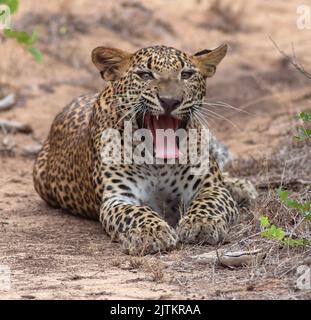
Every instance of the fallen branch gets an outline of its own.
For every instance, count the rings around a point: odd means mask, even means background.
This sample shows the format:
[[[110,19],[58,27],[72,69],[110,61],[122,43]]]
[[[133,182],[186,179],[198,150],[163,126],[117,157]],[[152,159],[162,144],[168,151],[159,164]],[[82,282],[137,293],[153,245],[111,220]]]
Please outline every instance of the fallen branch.
[[[311,181],[304,180],[295,178],[292,179],[283,181],[280,179],[273,180],[273,179],[264,182],[258,183],[256,185],[257,188],[262,189],[276,188],[281,186],[281,185],[285,186],[301,184],[299,185],[311,185]]]
[[[250,265],[261,262],[266,257],[266,253],[259,249],[255,249],[253,250],[243,251],[229,252],[225,252],[224,250],[214,251],[191,257],[196,260],[202,264],[209,263],[214,263],[216,262],[221,265],[229,267],[236,267]]]
[[[20,122],[3,119],[0,119],[0,127],[5,133],[8,132],[18,132],[28,134],[33,132],[33,130],[31,126],[27,124],[20,123]]]

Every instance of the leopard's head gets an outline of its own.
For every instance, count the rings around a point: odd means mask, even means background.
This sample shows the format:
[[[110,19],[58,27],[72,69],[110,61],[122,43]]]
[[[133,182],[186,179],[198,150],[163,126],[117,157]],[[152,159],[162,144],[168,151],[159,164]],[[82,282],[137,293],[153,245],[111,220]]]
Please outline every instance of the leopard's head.
[[[92,60],[100,72],[103,79],[110,82],[113,89],[113,100],[117,101],[116,108],[121,108],[129,118],[135,120],[140,128],[147,128],[152,130],[169,128],[175,130],[186,126],[190,119],[195,117],[202,104],[205,97],[206,83],[206,78],[214,75],[217,66],[226,54],[228,45],[224,44],[213,50],[203,50],[193,55],[188,54],[173,48],[164,46],[155,46],[141,49],[134,53],[129,53],[118,49],[103,47],[96,47],[92,53]]]

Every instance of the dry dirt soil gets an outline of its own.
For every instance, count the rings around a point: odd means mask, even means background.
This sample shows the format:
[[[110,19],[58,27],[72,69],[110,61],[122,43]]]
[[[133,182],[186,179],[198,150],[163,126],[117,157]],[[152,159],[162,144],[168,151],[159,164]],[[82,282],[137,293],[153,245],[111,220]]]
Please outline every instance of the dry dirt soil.
[[[11,269],[12,288],[8,291],[0,291],[0,299],[269,299],[311,299],[311,290],[299,290],[296,286],[295,268],[311,253],[309,248],[289,248],[259,236],[257,219],[260,214],[270,215],[271,219],[285,208],[274,196],[274,188],[286,183],[301,197],[310,198],[310,145],[292,143],[298,121],[294,117],[299,110],[310,109],[311,81],[292,67],[271,42],[270,37],[288,54],[292,54],[292,42],[298,59],[307,69],[311,70],[310,41],[310,30],[299,30],[296,25],[296,10],[301,1],[219,1],[220,5],[204,0],[179,1],[175,0],[136,1],[64,0],[28,0],[21,3],[19,11],[13,18],[13,24],[16,29],[30,32],[35,29],[39,32],[38,48],[43,52],[44,61],[39,65],[17,44],[0,36],[0,97],[11,91],[16,94],[16,103],[12,109],[0,112],[0,118],[19,121],[31,125],[32,133],[11,133],[0,129],[0,265],[8,265]],[[131,51],[154,44],[165,44],[190,52],[214,47],[226,41],[231,48],[214,78],[208,80],[207,97],[212,101],[223,101],[246,112],[242,112],[229,108],[213,107],[218,116],[209,119],[211,127],[220,140],[229,146],[237,159],[230,167],[231,172],[251,179],[260,191],[260,198],[252,208],[241,208],[243,222],[232,231],[232,239],[224,248],[263,248],[268,253],[264,263],[241,268],[229,268],[198,260],[195,256],[215,250],[213,246],[185,246],[168,254],[131,258],[121,253],[118,244],[111,242],[98,223],[74,217],[47,206],[34,191],[32,180],[33,155],[29,152],[45,139],[54,116],[75,97],[85,93],[100,91],[104,85],[90,60],[90,50],[99,45],[113,46]]]

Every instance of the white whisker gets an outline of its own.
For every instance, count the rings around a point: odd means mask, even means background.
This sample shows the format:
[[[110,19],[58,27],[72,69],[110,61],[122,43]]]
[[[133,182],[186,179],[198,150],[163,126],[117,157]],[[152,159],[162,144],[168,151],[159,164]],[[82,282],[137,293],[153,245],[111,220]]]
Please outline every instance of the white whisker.
[[[204,112],[208,112],[210,113],[205,113],[205,115],[209,116],[209,115],[211,116],[212,115],[219,119],[223,119],[223,120],[227,121],[237,129],[240,131],[241,131],[243,130],[234,123],[234,122],[227,118],[210,110],[206,109],[202,109],[200,110],[204,115]]]

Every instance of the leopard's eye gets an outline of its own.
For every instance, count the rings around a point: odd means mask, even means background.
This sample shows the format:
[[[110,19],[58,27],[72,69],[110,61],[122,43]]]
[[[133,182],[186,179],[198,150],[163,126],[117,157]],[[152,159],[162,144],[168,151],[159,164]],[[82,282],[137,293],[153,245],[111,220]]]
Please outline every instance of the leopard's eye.
[[[186,71],[182,71],[181,74],[181,79],[184,80],[190,79],[195,72],[196,71],[190,70],[184,70]]]
[[[141,79],[145,81],[151,80],[155,79],[154,78],[153,74],[149,71],[137,71],[136,73]]]

